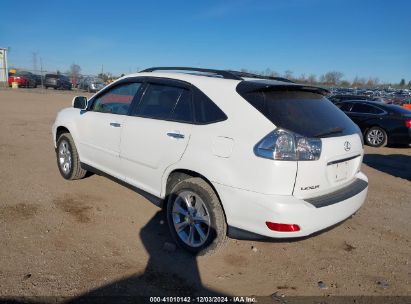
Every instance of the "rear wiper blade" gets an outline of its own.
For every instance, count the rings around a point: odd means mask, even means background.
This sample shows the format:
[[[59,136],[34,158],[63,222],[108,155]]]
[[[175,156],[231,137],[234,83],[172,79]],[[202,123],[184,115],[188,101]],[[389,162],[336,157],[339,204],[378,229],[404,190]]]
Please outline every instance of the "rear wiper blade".
[[[345,128],[337,127],[332,129],[331,129],[325,132],[319,133],[314,135],[314,137],[320,137],[327,136],[335,134],[341,134],[344,129]]]

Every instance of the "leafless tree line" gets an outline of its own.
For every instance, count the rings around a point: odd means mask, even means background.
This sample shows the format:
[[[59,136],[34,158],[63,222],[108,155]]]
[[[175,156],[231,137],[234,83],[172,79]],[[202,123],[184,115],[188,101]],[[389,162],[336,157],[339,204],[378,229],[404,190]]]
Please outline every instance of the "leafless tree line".
[[[381,81],[378,77],[370,77],[366,78],[357,76],[351,81],[342,78],[345,76],[342,72],[336,71],[330,71],[326,73],[319,76],[312,74],[302,74],[299,76],[295,76],[291,70],[287,70],[282,73],[277,72],[268,68],[263,71],[252,71],[245,69],[240,70],[246,72],[253,73],[265,76],[282,77],[295,81],[299,83],[303,83],[317,85],[321,85],[331,87],[335,86],[338,87],[346,87],[369,88],[397,87],[398,88],[411,88],[411,79],[407,85],[405,79],[401,79],[399,83],[385,83]]]

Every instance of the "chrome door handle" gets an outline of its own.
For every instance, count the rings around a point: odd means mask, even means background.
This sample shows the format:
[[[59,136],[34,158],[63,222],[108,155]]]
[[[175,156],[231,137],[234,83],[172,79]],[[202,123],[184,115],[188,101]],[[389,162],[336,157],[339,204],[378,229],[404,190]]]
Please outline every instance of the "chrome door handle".
[[[184,135],[179,133],[178,133],[171,132],[167,133],[167,136],[178,139],[183,139],[185,136]]]
[[[121,127],[121,124],[120,123],[112,122],[111,121],[110,126],[115,127]]]

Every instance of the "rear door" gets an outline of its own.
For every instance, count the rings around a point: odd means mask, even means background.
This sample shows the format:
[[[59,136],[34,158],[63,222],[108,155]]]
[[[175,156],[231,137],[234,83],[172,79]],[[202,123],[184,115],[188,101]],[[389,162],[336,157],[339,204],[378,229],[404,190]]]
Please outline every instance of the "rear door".
[[[126,118],[120,145],[121,171],[125,178],[126,182],[159,197],[161,189],[161,178],[167,167],[179,161],[183,154],[189,141],[192,127],[193,117],[192,94],[189,86],[178,81],[166,80],[150,80],[147,85],[140,101],[133,111],[131,115]]]
[[[132,82],[128,83],[122,83],[113,87],[92,99],[90,109],[82,114],[79,120],[79,138],[81,158],[83,162],[111,175],[118,178],[123,179],[120,173],[120,162],[119,157],[121,133],[126,116],[129,112],[130,105],[142,84],[141,82]]]

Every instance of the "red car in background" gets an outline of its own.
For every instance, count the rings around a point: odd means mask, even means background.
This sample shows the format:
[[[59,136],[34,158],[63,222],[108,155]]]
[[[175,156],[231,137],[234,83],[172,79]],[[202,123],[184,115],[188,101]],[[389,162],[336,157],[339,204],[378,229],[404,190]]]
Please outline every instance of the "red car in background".
[[[33,73],[23,71],[19,71],[9,76],[8,81],[9,86],[12,86],[12,83],[15,82],[18,84],[18,87],[28,87],[33,88],[37,87],[36,79]]]

